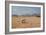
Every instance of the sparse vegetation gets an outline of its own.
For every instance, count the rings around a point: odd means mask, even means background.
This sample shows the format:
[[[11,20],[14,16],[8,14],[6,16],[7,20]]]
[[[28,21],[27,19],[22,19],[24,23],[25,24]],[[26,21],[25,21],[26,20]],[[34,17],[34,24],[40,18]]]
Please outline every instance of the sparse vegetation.
[[[13,23],[12,28],[29,28],[36,27],[40,27],[40,17],[32,16],[28,17],[30,16],[18,16],[18,19],[16,16],[12,16],[12,25]],[[17,18],[17,19],[16,20],[16,18]]]

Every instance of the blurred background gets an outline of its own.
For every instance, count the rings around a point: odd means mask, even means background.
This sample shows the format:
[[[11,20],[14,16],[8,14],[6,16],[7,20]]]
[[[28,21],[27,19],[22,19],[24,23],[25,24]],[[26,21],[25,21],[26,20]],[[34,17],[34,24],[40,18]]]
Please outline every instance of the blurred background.
[[[33,7],[21,6],[12,6],[12,15],[17,16],[40,16],[41,11],[41,7]]]

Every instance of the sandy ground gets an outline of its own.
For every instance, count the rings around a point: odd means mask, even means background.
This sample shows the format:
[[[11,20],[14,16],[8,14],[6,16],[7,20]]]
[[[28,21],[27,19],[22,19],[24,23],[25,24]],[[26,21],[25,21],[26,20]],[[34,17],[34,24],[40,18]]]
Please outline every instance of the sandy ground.
[[[29,17],[25,16],[21,16],[17,17],[16,16],[12,16],[12,28],[31,28],[40,27],[40,17],[32,16],[27,16]]]

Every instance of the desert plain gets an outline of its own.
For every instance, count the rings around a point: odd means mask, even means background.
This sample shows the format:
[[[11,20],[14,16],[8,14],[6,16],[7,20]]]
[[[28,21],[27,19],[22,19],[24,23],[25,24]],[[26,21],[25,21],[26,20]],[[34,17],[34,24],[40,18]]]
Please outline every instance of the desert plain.
[[[36,28],[40,27],[40,17],[32,16],[12,16],[12,28]]]

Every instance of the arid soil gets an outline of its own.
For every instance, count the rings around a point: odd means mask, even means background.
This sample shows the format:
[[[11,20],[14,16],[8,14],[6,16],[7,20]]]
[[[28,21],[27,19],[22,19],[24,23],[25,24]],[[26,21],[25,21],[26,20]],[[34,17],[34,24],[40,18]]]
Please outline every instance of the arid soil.
[[[19,17],[15,16],[12,16],[12,28],[31,28],[40,27],[40,17],[32,16],[17,16]]]

